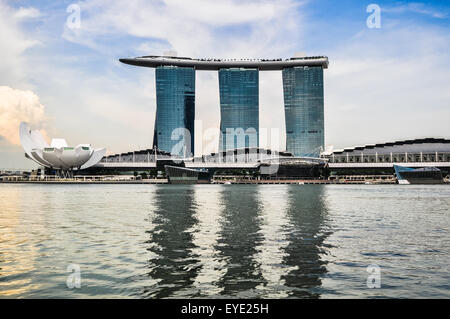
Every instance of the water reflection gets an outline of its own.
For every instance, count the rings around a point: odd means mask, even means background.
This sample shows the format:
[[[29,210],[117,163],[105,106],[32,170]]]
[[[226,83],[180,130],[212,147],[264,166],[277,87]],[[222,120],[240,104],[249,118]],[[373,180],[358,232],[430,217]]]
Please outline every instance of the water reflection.
[[[227,296],[255,297],[256,293],[254,289],[259,286],[268,283],[262,274],[260,262],[256,258],[264,239],[261,233],[261,205],[254,187],[238,186],[231,190],[225,186],[221,193],[222,213],[220,237],[216,247],[219,256],[224,260],[226,269],[224,274],[217,284],[222,289],[221,294]]]
[[[260,261],[262,273],[267,282],[267,284],[259,290],[262,297],[277,298],[284,298],[288,296],[288,291],[282,278],[288,272],[293,268],[282,263],[286,254],[284,248],[288,245],[287,236],[285,232],[287,220],[286,215],[289,203],[286,195],[289,187],[288,185],[278,185],[274,187],[271,185],[260,185],[258,188],[258,200],[263,208],[262,211],[263,224],[262,222],[261,232],[264,236],[263,247],[256,258]]]
[[[15,297],[26,293],[30,290],[40,288],[32,282],[32,275],[36,268],[36,260],[37,252],[35,247],[27,245],[32,233],[27,225],[23,221],[22,216],[27,209],[26,203],[20,191],[17,187],[4,187],[4,185],[0,185],[0,201],[1,205],[0,210],[0,296],[5,297]],[[40,228],[41,224],[35,227]]]
[[[315,298],[320,297],[321,277],[326,271],[325,264],[320,257],[324,252],[323,241],[328,235],[326,206],[323,187],[303,187],[300,191],[299,186],[257,187],[243,185],[231,188],[224,186],[211,187],[197,186],[161,187],[155,190],[155,203],[149,220],[150,224],[147,231],[146,249],[151,253],[146,274],[149,279],[142,295],[148,297],[158,298],[177,297],[236,297],[249,298],[272,297],[302,297]]]
[[[303,186],[300,192],[296,186],[291,186],[288,192],[289,204],[286,216],[288,223],[286,227],[286,234],[289,244],[284,248],[286,255],[282,263],[295,268],[283,276],[286,286],[290,288],[289,296],[300,298],[316,298],[320,297],[321,278],[326,272],[326,262],[322,260],[321,255],[325,253],[324,240],[330,235],[330,231],[326,224],[327,220],[327,207],[324,199],[325,193],[324,186]]]
[[[144,295],[152,298],[182,297],[182,289],[189,287],[193,284],[201,267],[198,259],[198,255],[193,252],[196,247],[193,243],[193,234],[192,230],[196,225],[198,221],[195,215],[197,206],[194,197],[195,193],[194,186],[181,188],[177,187],[162,187],[155,190],[155,206],[153,210],[153,229],[149,231],[148,250],[153,253],[149,263],[150,270],[147,275],[157,280],[157,284],[144,288]]]
[[[165,185],[0,185],[0,297],[76,298],[147,297],[159,298],[176,297],[310,298],[329,297],[407,297],[420,298],[449,296],[448,281],[449,230],[450,220],[450,192],[447,186],[351,185],[200,185],[185,186]],[[366,289],[367,264],[377,264],[383,267],[383,289]],[[82,289],[67,289],[67,264],[78,263],[82,270]]]
[[[195,188],[195,199],[197,206],[197,216],[198,222],[195,229],[193,229],[194,235],[193,242],[197,248],[192,251],[197,255],[202,266],[191,289],[197,295],[204,297],[213,297],[218,295],[222,289],[216,284],[226,271],[226,265],[224,261],[220,256],[219,252],[215,248],[220,237],[222,207],[219,199],[221,194],[221,188],[208,185],[197,185]]]

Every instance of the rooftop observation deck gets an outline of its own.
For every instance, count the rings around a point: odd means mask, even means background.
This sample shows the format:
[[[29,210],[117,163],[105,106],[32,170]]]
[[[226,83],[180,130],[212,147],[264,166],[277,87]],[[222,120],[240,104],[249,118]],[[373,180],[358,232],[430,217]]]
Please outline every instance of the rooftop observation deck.
[[[118,59],[123,63],[138,66],[155,68],[161,66],[193,67],[197,70],[201,70],[212,71],[224,68],[241,68],[258,69],[261,71],[273,71],[291,67],[312,66],[320,66],[327,70],[329,64],[328,57],[324,56],[308,57],[296,57],[283,60],[284,59],[217,59],[211,58],[197,59],[185,57],[163,56],[142,56],[142,57]]]

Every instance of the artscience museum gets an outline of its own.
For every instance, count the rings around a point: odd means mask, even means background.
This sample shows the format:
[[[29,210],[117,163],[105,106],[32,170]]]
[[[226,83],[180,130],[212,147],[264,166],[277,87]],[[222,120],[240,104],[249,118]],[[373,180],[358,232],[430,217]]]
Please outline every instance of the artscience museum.
[[[64,176],[71,175],[74,170],[81,170],[86,169],[95,165],[103,158],[106,152],[106,148],[102,148],[96,149],[92,148],[90,144],[80,144],[74,147],[70,147],[64,139],[52,139],[50,146],[38,130],[31,130],[27,123],[21,122],[19,131],[21,144],[25,151],[26,157],[34,161],[38,164],[49,169],[54,169],[57,174]]]

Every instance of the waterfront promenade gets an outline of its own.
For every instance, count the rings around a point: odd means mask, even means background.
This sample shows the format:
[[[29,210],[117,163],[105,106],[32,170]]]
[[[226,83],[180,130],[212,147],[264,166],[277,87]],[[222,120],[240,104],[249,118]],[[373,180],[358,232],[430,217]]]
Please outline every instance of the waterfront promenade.
[[[313,179],[295,178],[283,179],[274,177],[267,179],[263,179],[240,176],[236,176],[218,175],[213,178],[209,184],[228,184],[267,185],[283,184],[286,185],[295,184],[305,185],[309,184],[318,185],[338,184],[346,185],[351,184],[382,185],[387,185],[398,184],[394,175],[361,175],[339,176],[332,176],[327,179]],[[76,176],[72,178],[61,178],[53,176],[47,176],[43,178],[38,177],[6,176],[0,177],[0,184],[63,184],[67,185],[72,184],[163,184],[169,184],[168,178],[159,178],[143,179],[138,176],[128,176]],[[444,184],[450,184],[450,180],[444,177]]]

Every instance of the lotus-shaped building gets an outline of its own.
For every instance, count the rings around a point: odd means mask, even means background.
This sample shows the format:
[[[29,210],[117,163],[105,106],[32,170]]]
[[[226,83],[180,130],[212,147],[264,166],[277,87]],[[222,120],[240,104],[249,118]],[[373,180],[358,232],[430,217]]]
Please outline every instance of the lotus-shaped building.
[[[106,148],[98,149],[93,149],[90,144],[81,144],[75,147],[69,147],[64,139],[52,139],[51,145],[48,145],[40,132],[36,130],[31,130],[27,123],[22,122],[20,125],[20,140],[27,157],[44,167],[64,171],[81,170],[86,169],[95,165],[102,159],[106,152]]]

